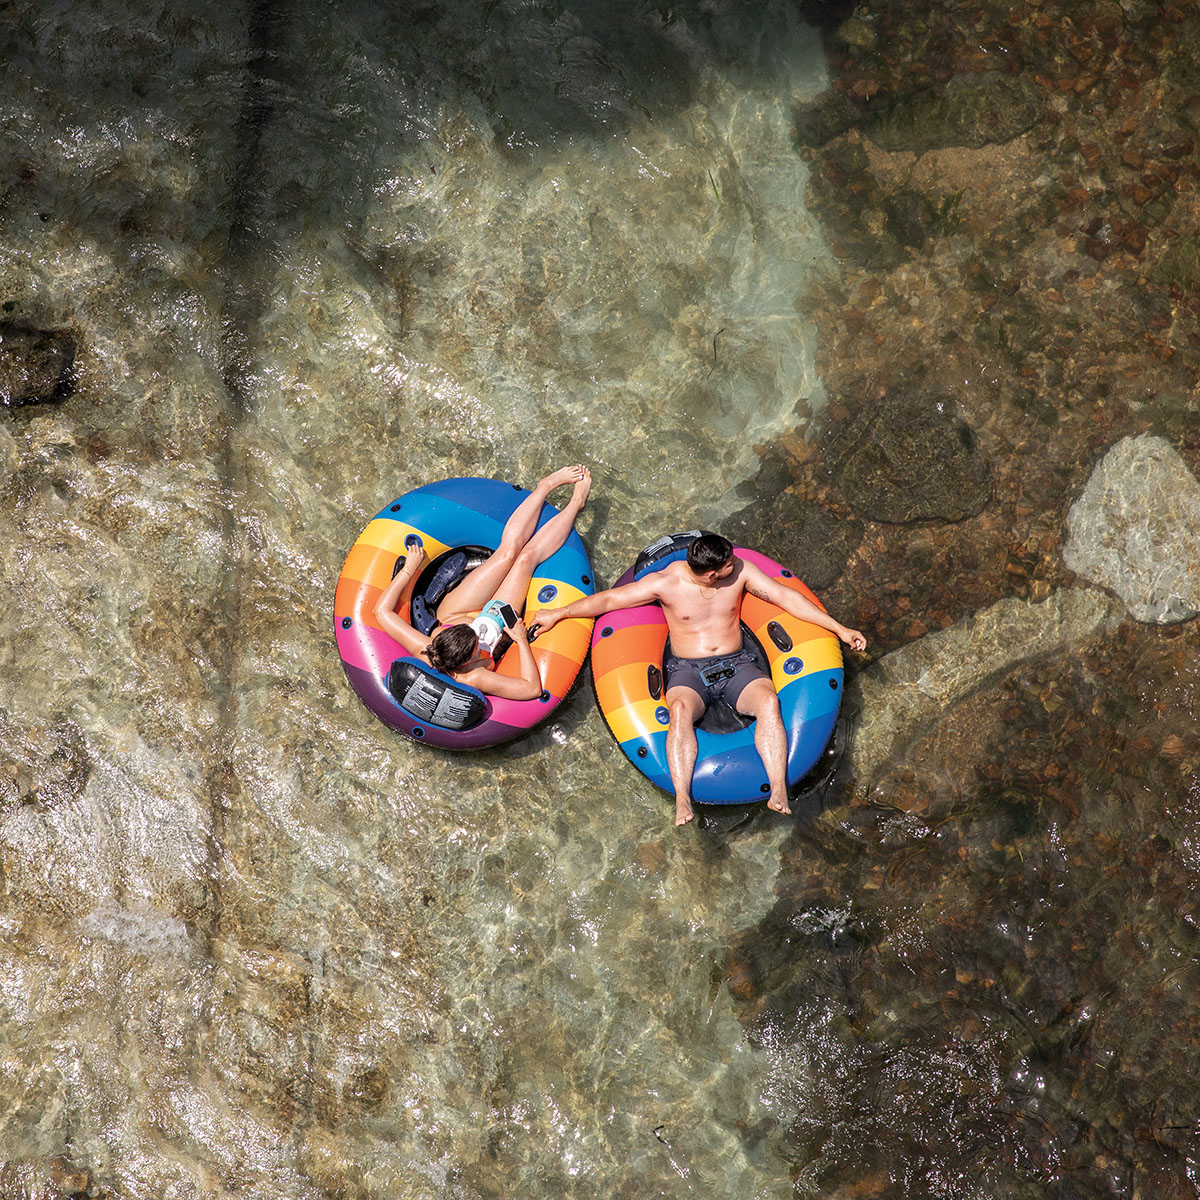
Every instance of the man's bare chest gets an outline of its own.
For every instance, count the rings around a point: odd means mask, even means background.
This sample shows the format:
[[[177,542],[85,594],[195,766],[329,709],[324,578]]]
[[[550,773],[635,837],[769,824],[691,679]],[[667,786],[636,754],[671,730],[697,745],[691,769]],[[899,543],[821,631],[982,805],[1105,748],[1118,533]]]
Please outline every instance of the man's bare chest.
[[[695,626],[724,625],[737,619],[740,606],[741,589],[714,587],[702,587],[690,584],[685,584],[674,591],[667,606],[670,610],[670,615],[681,624]]]

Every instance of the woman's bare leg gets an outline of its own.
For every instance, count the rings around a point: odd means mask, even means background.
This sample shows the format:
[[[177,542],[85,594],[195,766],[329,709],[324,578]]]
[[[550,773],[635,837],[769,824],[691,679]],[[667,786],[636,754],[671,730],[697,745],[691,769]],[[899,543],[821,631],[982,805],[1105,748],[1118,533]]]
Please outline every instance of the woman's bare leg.
[[[561,548],[570,534],[579,513],[584,508],[590,491],[591,481],[590,471],[585,467],[580,467],[582,473],[575,484],[571,499],[563,509],[532,536],[521,550],[491,597],[510,604],[518,613],[522,613],[532,576],[537,567]]]
[[[499,547],[444,597],[439,606],[439,613],[448,617],[481,609],[496,593],[522,550],[534,535],[543,505],[551,491],[567,483],[576,483],[582,478],[583,466],[573,465],[561,469],[541,480],[529,496],[522,500],[505,523]]]

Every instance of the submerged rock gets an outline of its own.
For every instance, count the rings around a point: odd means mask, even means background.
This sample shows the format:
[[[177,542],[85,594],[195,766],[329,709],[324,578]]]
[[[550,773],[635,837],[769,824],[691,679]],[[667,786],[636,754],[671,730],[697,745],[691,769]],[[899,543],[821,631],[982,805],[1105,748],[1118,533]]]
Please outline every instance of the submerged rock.
[[[1064,562],[1077,574],[1116,593],[1136,620],[1163,624],[1189,619],[1200,610],[1200,484],[1168,441],[1152,435],[1143,435],[1119,441],[1096,467],[1083,493],[1068,512]]]
[[[831,89],[795,110],[795,134],[798,145],[818,149],[855,126],[882,150],[920,152],[949,147],[977,148],[1007,142],[1033,128],[1041,114],[1034,89],[1020,79],[992,73],[951,78],[943,90],[926,89],[893,96],[867,104],[856,104],[842,92]]]
[[[858,521],[843,519],[783,490],[746,507],[723,524],[723,528],[735,542],[759,549],[794,570],[809,587],[819,590],[831,586],[862,539],[863,527]]]
[[[977,148],[1009,141],[1032,128],[1041,114],[1032,87],[1024,81],[995,73],[976,76],[961,76],[951,79],[940,93],[930,90],[895,98],[876,108],[864,123],[862,132],[883,150],[920,152],[952,146]]]
[[[1189,290],[1200,283],[1200,246],[1195,239],[1186,237],[1172,241],[1166,248],[1152,270],[1152,275],[1158,283],[1168,286],[1175,285]]]
[[[51,807],[67,804],[81,795],[92,773],[93,763],[83,732],[77,724],[68,720],[60,720],[52,724],[32,723],[25,728],[0,708],[0,815],[19,805]]]
[[[991,498],[991,469],[967,423],[957,414],[952,400],[930,396],[901,396],[865,406],[832,433],[827,444],[827,467],[849,503],[865,518],[892,523],[934,519],[957,521],[980,513]]]
[[[829,88],[811,101],[797,107],[794,114],[796,142],[801,146],[813,148],[822,147],[860,122],[862,118],[862,109],[841,92]]]
[[[75,350],[75,338],[63,331],[47,331],[6,323],[0,325],[0,402],[9,407],[63,400],[72,391]]]
[[[868,787],[879,770],[951,706],[970,695],[988,679],[1024,660],[1059,653],[1121,622],[1121,606],[1101,591],[1090,589],[1064,589],[1040,604],[1005,598],[965,622],[923,638],[885,656],[860,675],[848,689],[863,713],[851,750],[851,765],[859,781]]]
[[[923,247],[929,236],[937,230],[940,215],[936,206],[928,197],[911,188],[897,188],[884,196],[881,205],[884,233],[897,244],[909,249],[918,250]]]

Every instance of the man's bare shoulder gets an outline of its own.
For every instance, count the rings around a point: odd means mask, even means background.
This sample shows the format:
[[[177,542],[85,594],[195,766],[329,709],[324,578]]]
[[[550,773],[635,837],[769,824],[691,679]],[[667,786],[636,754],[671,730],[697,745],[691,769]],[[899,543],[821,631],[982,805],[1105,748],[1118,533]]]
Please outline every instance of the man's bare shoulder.
[[[768,576],[757,566],[741,558],[735,558],[737,567],[731,579],[741,587],[753,591],[756,585],[768,580]]]
[[[677,591],[684,585],[686,578],[686,565],[680,561],[676,561],[653,573],[659,593],[665,595]]]

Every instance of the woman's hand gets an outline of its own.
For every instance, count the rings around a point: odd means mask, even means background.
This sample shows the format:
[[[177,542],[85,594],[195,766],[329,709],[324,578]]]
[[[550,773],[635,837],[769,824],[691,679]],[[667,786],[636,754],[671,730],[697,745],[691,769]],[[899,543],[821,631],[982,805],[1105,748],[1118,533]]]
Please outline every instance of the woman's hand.
[[[400,569],[412,575],[426,559],[426,554],[423,544],[418,541],[411,546],[406,545],[405,551],[406,557],[404,566]]]
[[[487,694],[517,700],[530,700],[538,698],[543,692],[539,668],[529,641],[527,628],[522,620],[518,619],[516,623],[507,630],[515,646],[515,653],[519,656],[520,672],[519,679],[492,671],[483,669],[473,672],[469,682]]]

